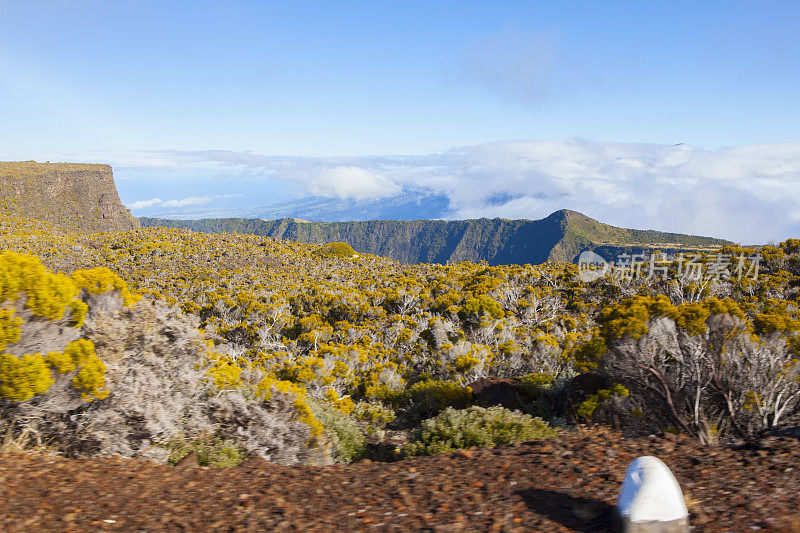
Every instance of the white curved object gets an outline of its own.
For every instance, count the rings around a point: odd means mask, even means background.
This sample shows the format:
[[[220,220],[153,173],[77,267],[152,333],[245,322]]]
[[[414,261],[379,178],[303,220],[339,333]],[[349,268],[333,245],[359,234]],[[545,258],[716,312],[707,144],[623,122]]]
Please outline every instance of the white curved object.
[[[671,471],[660,459],[650,456],[644,456],[636,459],[628,466],[617,505],[621,517],[630,523],[684,521],[688,520],[688,513],[683,494],[677,481]]]

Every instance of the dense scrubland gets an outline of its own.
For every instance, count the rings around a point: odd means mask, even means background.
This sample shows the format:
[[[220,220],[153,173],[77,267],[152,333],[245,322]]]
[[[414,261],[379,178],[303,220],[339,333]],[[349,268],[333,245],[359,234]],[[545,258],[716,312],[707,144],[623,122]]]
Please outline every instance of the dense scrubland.
[[[659,274],[637,276],[634,270],[584,283],[575,264],[551,262],[540,265],[490,266],[484,263],[406,265],[355,251],[344,243],[309,245],[258,236],[153,228],[114,233],[79,234],[53,231],[31,221],[6,216],[0,223],[0,290],[3,302],[0,317],[0,413],[7,446],[33,447],[67,455],[122,455],[174,463],[193,450],[202,464],[233,465],[252,455],[283,464],[347,462],[364,457],[391,459],[468,447],[547,438],[585,421],[612,425],[628,434],[681,433],[707,444],[784,431],[800,422],[800,375],[798,295],[800,284],[800,240],[754,250],[728,245],[719,251],[733,262],[761,254],[757,275],[751,261],[745,276],[731,268],[720,276],[719,255],[670,259]],[[506,393],[502,398],[478,393],[489,383]],[[693,279],[684,275],[701,264],[708,275]]]

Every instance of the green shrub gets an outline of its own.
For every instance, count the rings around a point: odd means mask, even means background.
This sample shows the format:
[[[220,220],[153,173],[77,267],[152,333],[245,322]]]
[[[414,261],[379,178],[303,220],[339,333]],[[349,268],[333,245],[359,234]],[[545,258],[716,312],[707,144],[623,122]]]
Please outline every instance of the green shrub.
[[[516,411],[511,411],[499,406],[486,408],[474,406],[463,410],[449,408],[434,418],[425,420],[404,449],[404,453],[408,456],[437,454],[474,446],[492,446],[553,437],[557,435],[557,431],[542,420]]]
[[[175,438],[164,446],[172,452],[167,461],[171,466],[176,464],[187,455],[193,451],[197,452],[198,466],[232,467],[240,464],[249,456],[246,451],[237,441],[212,437],[187,440]]]
[[[366,450],[366,439],[356,423],[353,419],[327,402],[316,399],[308,398],[307,402],[315,418],[321,423],[332,442],[334,459],[339,462],[351,462],[362,457]]]
[[[341,242],[335,242],[333,243],[325,244],[313,251],[312,254],[318,257],[325,258],[350,258],[357,254],[355,250],[349,244]]]
[[[394,404],[403,409],[408,417],[413,420],[420,420],[434,416],[450,406],[459,409],[467,407],[472,402],[472,389],[454,382],[430,380],[418,382],[405,390],[397,393],[390,399]]]
[[[589,419],[594,415],[596,411],[609,405],[614,397],[622,398],[626,398],[631,394],[626,388],[619,384],[613,384],[610,388],[600,390],[595,394],[591,395],[578,406],[576,413],[580,418]]]
[[[560,382],[557,383],[554,375],[546,372],[538,372],[525,375],[519,378],[520,385],[529,395],[533,400],[532,404],[526,407],[525,411],[529,414],[543,418],[548,420],[554,416],[554,411],[557,410],[556,404],[558,403],[556,399],[560,390]]]
[[[501,305],[490,297],[485,295],[480,295],[476,298],[471,298],[467,299],[462,307],[458,312],[459,317],[465,321],[474,321],[481,322],[487,317],[498,319],[503,318],[505,314]]]
[[[552,374],[544,372],[538,372],[525,375],[519,378],[521,387],[533,398],[538,399],[552,386],[555,381],[555,376]]]
[[[356,403],[354,408],[351,414],[358,420],[365,424],[367,433],[372,434],[382,429],[396,418],[395,412],[378,401],[361,401]]]

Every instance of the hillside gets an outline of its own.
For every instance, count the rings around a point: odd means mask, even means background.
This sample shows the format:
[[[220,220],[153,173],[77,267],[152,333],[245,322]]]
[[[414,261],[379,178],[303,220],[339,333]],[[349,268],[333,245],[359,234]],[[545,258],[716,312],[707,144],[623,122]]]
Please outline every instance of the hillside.
[[[606,526],[625,466],[637,455],[658,455],[672,468],[685,491],[696,531],[732,530],[738,525],[787,530],[797,524],[797,430],[800,419],[797,288],[800,278],[800,240],[762,247],[759,275],[713,279],[711,270],[700,285],[656,277],[607,276],[585,284],[572,264],[488,266],[471,262],[408,265],[369,254],[354,255],[345,245],[312,245],[257,236],[156,228],[110,233],[49,232],[42,222],[0,218],[0,292],[11,296],[0,318],[0,434],[4,435],[0,451],[30,451],[41,455],[0,456],[0,472],[8,499],[0,514],[3,530],[166,529],[356,530],[395,524],[406,530],[597,531]],[[590,226],[566,222],[571,232],[601,232],[618,244],[634,236]],[[584,433],[584,424],[612,424],[620,433]],[[726,245],[725,254],[751,256],[755,250]],[[145,502],[169,502],[160,512]]]
[[[125,231],[138,228],[140,224],[121,203],[115,184],[111,166],[102,164],[44,163],[25,161],[21,162],[0,162],[0,213],[41,220],[56,228],[85,232],[108,231]]]
[[[257,235],[306,243],[347,242],[358,252],[384,256],[406,263],[445,263],[461,261],[486,261],[492,265],[521,264],[539,264],[549,260],[573,261],[584,249],[594,249],[608,257],[634,249],[651,248],[677,250],[706,249],[724,245],[726,240],[646,230],[623,229],[604,224],[574,211],[560,210],[541,220],[482,219],[453,221],[433,220],[398,221],[378,220],[328,223],[314,222],[299,222],[293,219],[268,220],[237,218],[192,220],[140,219],[143,227],[157,226],[192,230],[207,233],[225,232]]]

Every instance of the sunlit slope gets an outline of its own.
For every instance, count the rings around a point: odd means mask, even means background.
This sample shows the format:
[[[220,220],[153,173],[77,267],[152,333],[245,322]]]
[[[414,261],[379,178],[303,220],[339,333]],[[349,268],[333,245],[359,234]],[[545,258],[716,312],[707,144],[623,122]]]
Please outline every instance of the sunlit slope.
[[[330,408],[381,429],[396,416],[412,426],[448,408],[467,409],[473,394],[467,387],[481,377],[514,377],[544,399],[532,406],[529,413],[573,420],[604,416],[610,397],[631,398],[621,415],[633,428],[648,423],[647,432],[679,424],[684,432],[705,440],[719,433],[749,435],[800,416],[800,404],[783,407],[785,398],[796,401],[800,324],[797,287],[800,270],[800,241],[762,247],[758,275],[686,278],[687,261],[675,257],[665,276],[627,276],[622,272],[583,284],[576,265],[554,261],[540,265],[489,266],[475,262],[404,264],[372,254],[356,254],[347,244],[306,244],[259,236],[228,233],[209,234],[165,228],[147,228],[121,233],[76,234],[39,231],[28,221],[0,219],[0,241],[7,250],[36,254],[53,271],[71,273],[76,269],[107,266],[148,299],[156,298],[196,317],[215,354],[210,372],[220,387],[242,389],[280,384],[308,404],[296,405],[299,418],[316,434],[338,414],[324,411]],[[696,391],[685,389],[692,372],[703,372],[704,383],[722,370],[733,377],[728,390],[705,389],[700,420],[729,417],[727,425],[708,428],[694,419]],[[594,369],[603,372],[610,386],[568,405],[560,395],[578,374]],[[649,395],[651,374],[669,377],[672,396],[686,400],[671,405]],[[753,391],[777,391],[767,400],[787,414],[771,418],[752,408]],[[731,257],[753,258],[755,250],[726,245],[721,251]],[[638,373],[637,360],[662,353],[652,372]],[[357,447],[342,446],[342,457],[358,457]],[[704,357],[702,364],[680,362],[694,354]],[[766,385],[774,382],[792,392],[788,396]],[[722,394],[735,395],[734,414]],[[621,242],[630,235],[606,234]],[[710,267],[713,256],[700,258]]]
[[[393,221],[380,220],[326,223],[297,221],[293,219],[268,220],[236,218],[192,220],[173,220],[141,218],[144,227],[158,226],[187,229],[209,233],[226,232],[257,235],[308,243],[346,242],[359,252],[384,256],[406,263],[444,263],[462,261],[486,261],[492,265],[517,264],[539,264],[549,260],[572,261],[584,249],[596,249],[610,256],[632,248],[652,248],[676,250],[711,249],[729,243],[720,239],[644,230],[625,229],[604,224],[574,211],[560,210],[541,220],[478,219],[453,221],[433,220]]]
[[[32,161],[17,162],[0,162],[0,213],[20,216],[43,221],[53,227],[85,232],[102,231],[124,231],[138,227],[139,223],[121,203],[114,181],[112,170],[108,164],[40,163]]]

